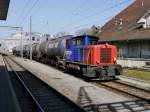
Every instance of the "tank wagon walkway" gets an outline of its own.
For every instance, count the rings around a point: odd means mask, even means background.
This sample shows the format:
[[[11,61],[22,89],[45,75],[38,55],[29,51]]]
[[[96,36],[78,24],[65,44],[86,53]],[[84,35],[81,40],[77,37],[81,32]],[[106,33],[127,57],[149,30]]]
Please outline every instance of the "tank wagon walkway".
[[[111,91],[109,91],[103,88],[101,88],[89,83],[75,77],[62,72],[63,71],[56,70],[56,69],[46,65],[44,65],[35,61],[31,61],[27,59],[23,59],[15,57],[12,58],[12,59],[34,74],[36,76],[55,89],[66,96],[73,101],[79,104],[86,109],[87,108],[92,108],[96,109],[97,112],[100,108],[100,110],[111,111],[115,111],[119,112],[126,111],[140,111],[147,110],[144,105],[147,102],[141,101],[136,101],[128,98],[122,95],[117,94]]]

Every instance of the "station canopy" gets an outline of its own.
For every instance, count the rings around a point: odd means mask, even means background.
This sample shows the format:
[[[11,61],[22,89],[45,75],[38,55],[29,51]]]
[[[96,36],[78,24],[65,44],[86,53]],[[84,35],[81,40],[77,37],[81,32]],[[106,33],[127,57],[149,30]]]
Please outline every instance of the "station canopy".
[[[9,6],[10,0],[0,0],[0,20],[6,20]]]

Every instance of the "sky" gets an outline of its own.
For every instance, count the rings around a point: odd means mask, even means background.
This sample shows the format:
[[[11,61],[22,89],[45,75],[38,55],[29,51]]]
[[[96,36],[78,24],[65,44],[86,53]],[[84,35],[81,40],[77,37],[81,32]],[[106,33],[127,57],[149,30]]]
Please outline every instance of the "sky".
[[[10,0],[10,4],[8,14],[7,20],[5,21],[0,21],[0,26],[4,25],[13,26],[21,26],[25,32],[29,32],[29,25],[30,15],[32,19],[32,31],[36,32],[47,33],[52,34],[52,35],[62,31],[66,31],[72,33],[73,33],[78,30],[84,28],[88,28],[94,25],[98,26],[102,26],[117,14],[127,7],[128,6],[136,0]],[[1,28],[0,29],[0,41],[4,39],[9,38],[11,33],[16,31],[15,29]]]

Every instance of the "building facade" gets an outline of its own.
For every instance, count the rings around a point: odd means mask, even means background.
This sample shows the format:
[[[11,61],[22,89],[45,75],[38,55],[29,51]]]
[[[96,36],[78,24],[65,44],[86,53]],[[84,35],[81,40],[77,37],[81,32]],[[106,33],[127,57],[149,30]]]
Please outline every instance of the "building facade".
[[[118,49],[118,57],[123,59],[126,58],[146,59],[150,59],[150,0],[136,0],[134,3],[129,6],[124,10],[117,15],[109,21],[101,28],[101,32],[96,35],[99,36],[100,42],[101,43],[110,43],[116,45]]]
[[[11,53],[12,52],[12,48],[16,46],[20,46],[21,44],[21,33],[20,32],[16,32],[12,34],[11,35],[11,36],[9,40],[6,40],[3,47],[4,47],[4,51],[7,52]],[[41,41],[42,34],[38,33],[32,33],[31,38],[32,36],[32,43],[37,43]],[[26,45],[30,43],[30,34],[26,32],[24,32],[23,34],[22,32],[23,45]]]

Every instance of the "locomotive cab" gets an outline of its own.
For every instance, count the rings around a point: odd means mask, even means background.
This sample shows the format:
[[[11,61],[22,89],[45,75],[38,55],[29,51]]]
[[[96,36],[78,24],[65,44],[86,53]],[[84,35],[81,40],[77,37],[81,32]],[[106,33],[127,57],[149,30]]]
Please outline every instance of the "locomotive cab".
[[[98,38],[94,36],[84,35],[80,35],[82,36],[73,37],[69,39],[66,40],[66,61],[70,62],[74,62],[81,63],[85,62],[86,52],[86,47],[89,45],[93,45],[97,44],[98,40]]]

